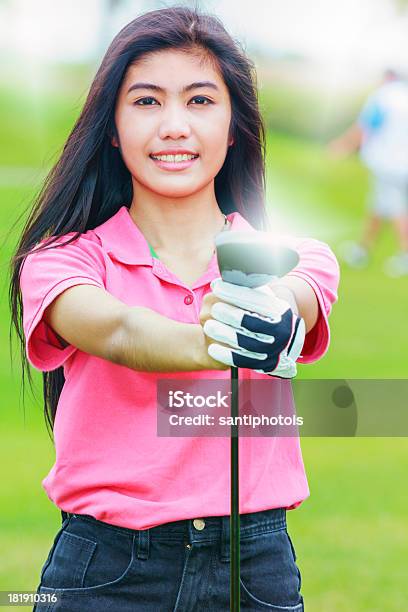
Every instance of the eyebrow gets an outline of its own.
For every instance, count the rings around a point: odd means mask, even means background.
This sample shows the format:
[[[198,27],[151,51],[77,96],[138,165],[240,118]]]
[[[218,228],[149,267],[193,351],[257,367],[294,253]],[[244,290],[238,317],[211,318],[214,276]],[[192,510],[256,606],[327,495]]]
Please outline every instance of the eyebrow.
[[[181,89],[180,93],[185,93],[194,89],[203,88],[211,88],[219,92],[218,86],[214,83],[210,81],[201,81],[199,82],[195,82],[185,86]],[[131,85],[127,92],[128,95],[132,91],[139,89],[148,89],[162,93],[166,93],[165,89],[157,85],[150,83],[138,82]]]

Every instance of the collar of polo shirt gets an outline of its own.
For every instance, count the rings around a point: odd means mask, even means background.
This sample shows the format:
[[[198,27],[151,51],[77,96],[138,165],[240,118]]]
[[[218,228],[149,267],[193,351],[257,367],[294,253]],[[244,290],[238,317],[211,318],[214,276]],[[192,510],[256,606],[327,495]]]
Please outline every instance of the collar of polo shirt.
[[[112,217],[92,231],[100,238],[104,250],[113,258],[123,263],[133,265],[152,265],[152,258],[148,243],[142,232],[134,222],[127,207],[124,204]],[[231,221],[229,231],[253,229],[251,225],[237,212],[232,212],[228,216]]]

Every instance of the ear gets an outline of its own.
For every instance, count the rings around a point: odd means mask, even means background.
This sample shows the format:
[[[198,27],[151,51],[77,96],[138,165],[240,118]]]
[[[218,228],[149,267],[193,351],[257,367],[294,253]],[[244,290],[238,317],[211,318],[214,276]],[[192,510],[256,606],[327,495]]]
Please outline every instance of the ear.
[[[233,135],[234,135],[235,128],[234,127],[234,122],[233,117],[230,122],[229,128],[228,131],[228,147],[232,146],[234,144],[235,140]]]
[[[112,146],[113,146],[120,149],[119,138],[118,131],[117,133],[116,125],[113,125],[113,131],[110,131],[109,135]]]

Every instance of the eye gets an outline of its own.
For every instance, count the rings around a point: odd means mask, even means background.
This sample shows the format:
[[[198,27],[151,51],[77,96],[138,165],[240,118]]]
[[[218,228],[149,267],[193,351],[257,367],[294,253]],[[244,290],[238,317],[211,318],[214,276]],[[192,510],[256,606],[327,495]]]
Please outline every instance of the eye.
[[[207,98],[203,96],[196,96],[191,100],[203,100],[207,102],[208,104],[212,104],[212,101]],[[198,104],[201,105],[208,105],[206,104]]]
[[[138,100],[137,100],[133,103],[134,105],[145,106],[153,106],[152,101],[157,102],[154,97],[145,97]],[[204,96],[196,96],[191,100],[194,101],[199,101],[197,105],[206,105],[214,103],[211,100]]]
[[[152,97],[146,97],[135,101],[133,104],[135,105],[148,106],[153,104],[140,104],[143,102],[147,100],[150,101],[157,101]]]

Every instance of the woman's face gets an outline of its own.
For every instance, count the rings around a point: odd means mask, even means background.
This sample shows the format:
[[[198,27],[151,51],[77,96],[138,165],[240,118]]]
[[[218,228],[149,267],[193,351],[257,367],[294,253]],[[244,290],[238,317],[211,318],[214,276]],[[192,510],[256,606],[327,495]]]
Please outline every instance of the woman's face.
[[[229,139],[229,129],[231,118],[231,106],[229,92],[217,69],[199,56],[177,50],[165,50],[148,54],[129,67],[119,93],[115,113],[115,121],[123,160],[132,175],[135,185],[167,197],[183,197],[197,192],[213,181],[223,165],[231,139]],[[155,160],[152,156],[172,154],[195,156],[193,160],[181,161],[177,158]],[[119,142],[114,138],[112,142],[116,147]]]

